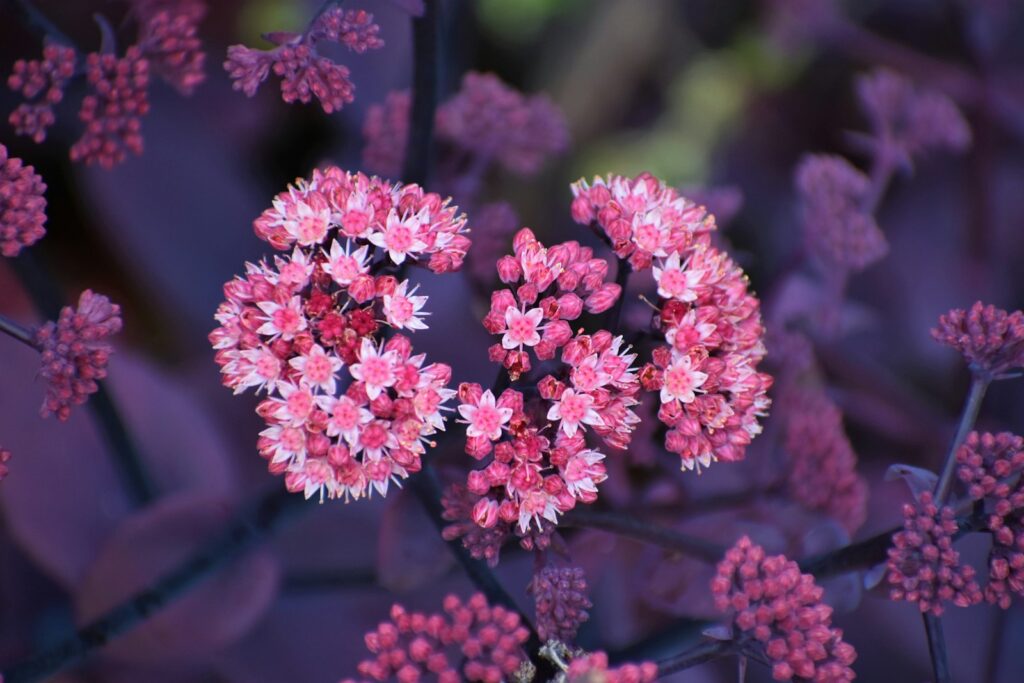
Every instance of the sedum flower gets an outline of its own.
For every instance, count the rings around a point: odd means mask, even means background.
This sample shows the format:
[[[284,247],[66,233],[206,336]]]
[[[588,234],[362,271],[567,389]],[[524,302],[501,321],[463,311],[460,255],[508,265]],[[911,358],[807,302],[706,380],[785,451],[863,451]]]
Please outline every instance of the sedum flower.
[[[842,639],[842,631],[831,626],[832,608],[822,602],[823,591],[809,574],[802,574],[797,564],[781,555],[768,556],[763,549],[744,535],[726,554],[718,566],[710,587],[717,607],[721,612],[731,612],[733,628],[763,647],[775,680],[785,681],[794,679],[832,682],[851,681],[855,676],[851,666],[857,655],[853,647]]]
[[[150,76],[149,63],[138,46],[131,46],[122,58],[112,54],[90,53],[86,59],[86,76],[92,92],[83,99],[79,117],[85,127],[83,134],[70,148],[71,161],[82,161],[89,165],[96,163],[108,169],[124,161],[129,152],[139,156],[142,152],[141,117],[148,113],[149,105],[147,92]]]
[[[197,86],[205,80],[204,68],[206,56],[198,35],[198,25],[206,13],[205,3],[200,0],[135,0],[135,10],[140,29],[138,42],[143,54],[148,60],[153,71],[165,80],[183,95],[191,95]]]
[[[954,309],[940,317],[938,326],[931,331],[932,337],[937,341],[951,347],[961,353],[972,371],[992,379],[1017,368],[1024,367],[1024,311],[1008,312],[990,305],[984,305],[979,301],[972,305],[970,309]]]
[[[579,627],[589,618],[588,610],[593,606],[587,596],[587,586],[583,570],[578,567],[559,568],[548,566],[535,573],[526,590],[534,598],[536,618],[536,628],[542,641],[555,640],[565,643],[574,643]]]
[[[74,48],[54,43],[47,43],[44,47],[42,60],[17,60],[7,82],[9,88],[22,96],[27,101],[19,104],[9,117],[9,122],[14,127],[16,134],[29,136],[38,144],[45,139],[47,130],[55,121],[53,106],[62,101],[65,87],[74,74],[76,57]]]
[[[6,147],[0,144],[0,253],[7,257],[15,257],[20,253],[21,249],[32,245],[45,235],[46,203],[44,196],[46,186],[33,167],[24,165],[21,159],[9,156]]]
[[[107,339],[121,330],[120,308],[106,297],[86,289],[80,296],[77,307],[66,306],[62,309],[58,321],[46,323],[35,332],[35,343],[41,354],[40,377],[47,382],[47,391],[41,410],[43,417],[54,414],[62,421],[68,419],[72,407],[83,404],[91,394],[98,390],[97,381],[107,376],[108,361],[112,348]]]

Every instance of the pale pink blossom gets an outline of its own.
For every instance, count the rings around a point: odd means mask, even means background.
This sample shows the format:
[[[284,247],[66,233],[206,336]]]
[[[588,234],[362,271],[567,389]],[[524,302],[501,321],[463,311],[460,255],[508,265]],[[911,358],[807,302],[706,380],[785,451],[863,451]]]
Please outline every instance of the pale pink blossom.
[[[291,359],[288,364],[300,373],[305,383],[311,387],[318,388],[325,393],[334,395],[337,385],[337,373],[344,364],[337,356],[327,353],[319,344],[313,344],[307,352]]]
[[[584,393],[578,393],[572,389],[566,389],[559,400],[553,403],[547,414],[547,420],[559,420],[561,429],[571,438],[584,424],[591,425],[604,425],[601,417],[594,409],[594,400],[591,395]]]
[[[700,371],[693,367],[693,363],[690,355],[682,355],[673,359],[671,364],[665,368],[663,384],[660,394],[661,403],[667,403],[671,401],[680,401],[684,403],[692,403],[696,397],[696,392],[708,378],[708,374]]]
[[[412,291],[407,292],[409,281],[403,281],[396,288],[393,293],[382,297],[385,316],[388,324],[397,329],[423,330],[428,328],[421,318],[429,313],[421,311],[428,300],[428,296],[415,296],[418,286],[413,287]]]
[[[331,245],[330,252],[326,253],[327,261],[322,264],[322,269],[329,274],[336,283],[343,286],[350,285],[356,278],[369,272],[368,253],[369,247],[365,245],[352,252],[351,243],[346,241],[344,249],[336,239]]]
[[[395,369],[398,358],[394,351],[383,351],[374,344],[371,340],[364,338],[358,356],[358,362],[350,366],[350,372],[355,379],[363,382],[368,396],[371,400],[376,399],[385,388],[393,386],[396,381]]]
[[[508,423],[513,413],[511,408],[497,405],[493,393],[488,389],[481,395],[476,403],[463,403],[458,408],[459,413],[467,422],[467,436],[472,437],[483,436],[493,441],[500,438],[503,426]]]
[[[508,349],[520,349],[524,346],[536,346],[541,340],[540,330],[544,312],[539,308],[533,308],[524,312],[510,306],[504,313],[506,329],[502,339],[502,347]]]
[[[427,245],[420,237],[423,216],[411,215],[401,219],[396,211],[392,211],[388,216],[384,228],[370,234],[369,241],[384,250],[395,264],[402,264],[407,256],[412,257],[426,249]]]

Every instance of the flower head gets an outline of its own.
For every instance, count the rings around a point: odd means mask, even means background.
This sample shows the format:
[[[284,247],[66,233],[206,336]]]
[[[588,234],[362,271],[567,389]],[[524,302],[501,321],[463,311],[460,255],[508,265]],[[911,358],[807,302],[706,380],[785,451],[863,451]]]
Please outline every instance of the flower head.
[[[84,404],[89,395],[98,391],[97,381],[107,376],[107,365],[112,348],[106,339],[121,330],[120,308],[106,297],[86,289],[80,296],[77,308],[67,306],[62,309],[58,321],[46,323],[36,331],[35,342],[41,353],[40,375],[47,383],[47,390],[41,413],[44,417],[55,413],[60,420],[68,419],[72,406]]]
[[[20,158],[9,157],[6,147],[0,144],[0,253],[8,257],[15,257],[24,247],[31,246],[45,235],[44,224],[46,220],[46,200],[43,195],[47,187],[32,166],[25,166]]]
[[[205,79],[204,67],[206,56],[198,35],[198,25],[207,10],[203,1],[157,0],[137,0],[135,7],[140,25],[139,45],[154,71],[184,95],[190,95]]]
[[[855,649],[842,639],[842,631],[831,626],[832,609],[822,602],[823,591],[809,574],[802,574],[797,564],[781,555],[767,556],[764,550],[744,536],[726,554],[717,567],[717,573],[710,585],[715,604],[720,611],[733,613],[732,623],[735,628],[763,647],[775,680],[849,681],[855,679],[851,666],[856,657]]]
[[[30,136],[37,144],[45,139],[47,130],[55,121],[53,106],[63,100],[64,89],[74,73],[76,57],[74,48],[54,43],[47,43],[44,47],[42,60],[17,60],[7,82],[10,89],[22,95],[27,101],[19,105],[10,115],[9,122],[15,129],[16,134]]]
[[[1024,311],[1007,312],[990,305],[985,306],[979,300],[967,310],[955,309],[940,317],[938,326],[931,331],[932,337],[937,341],[953,348],[962,354],[972,371],[993,378],[1016,368],[1024,367]]]
[[[535,573],[526,591],[534,597],[537,629],[542,641],[555,640],[565,643],[572,643],[581,624],[589,618],[588,610],[593,606],[587,596],[587,586],[583,570],[578,567],[557,568],[549,566]]]
[[[70,154],[72,161],[83,161],[87,164],[97,163],[104,168],[110,168],[124,161],[128,152],[138,155],[142,153],[141,117],[149,112],[148,91],[150,73],[149,63],[138,46],[131,46],[121,58],[111,54],[90,53],[86,59],[86,75],[93,92],[83,99],[79,117],[85,126],[84,134],[71,146]]]

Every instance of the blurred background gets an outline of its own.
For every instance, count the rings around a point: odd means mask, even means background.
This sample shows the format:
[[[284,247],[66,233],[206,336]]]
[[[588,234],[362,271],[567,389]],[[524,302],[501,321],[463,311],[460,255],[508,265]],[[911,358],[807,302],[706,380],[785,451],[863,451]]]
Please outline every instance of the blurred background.
[[[853,536],[861,539],[899,524],[907,487],[882,479],[890,463],[938,468],[970,379],[959,358],[928,335],[941,313],[981,300],[1013,311],[1024,303],[1019,264],[1024,253],[1024,7],[1012,0],[881,0],[842,4],[823,0],[449,0],[442,3],[441,101],[455,93],[465,71],[492,72],[525,94],[545,93],[566,116],[569,146],[528,177],[495,167],[480,180],[479,202],[505,200],[545,243],[569,239],[600,245],[570,219],[570,182],[596,174],[649,172],[697,196],[718,214],[723,241],[780,317],[814,309],[824,286],[812,269],[800,267],[802,228],[793,171],[807,153],[841,154],[863,170],[871,164],[852,132],[870,128],[853,87],[857,76],[883,65],[956,101],[971,128],[974,143],[962,154],[935,153],[894,177],[876,215],[890,247],[886,258],[851,278],[839,312],[841,334],[814,350],[829,394],[839,407],[870,492],[867,521]],[[261,45],[260,33],[304,28],[320,3],[277,0],[212,1],[199,30],[207,54],[206,81],[188,98],[155,81],[143,126],[145,152],[108,171],[69,162],[83,83],[70,87],[46,142],[36,145],[0,124],[0,144],[35,167],[48,185],[47,237],[30,249],[35,272],[47,272],[67,302],[89,287],[122,305],[126,329],[116,339],[109,384],[157,486],[158,498],[141,507],[126,494],[88,409],[77,409],[66,424],[38,418],[37,354],[9,339],[0,339],[0,442],[16,454],[0,490],[0,669],[50,645],[171,566],[224,526],[244,502],[279,485],[256,454],[256,398],[223,389],[208,340],[223,283],[271,249],[253,235],[251,222],[286,185],[324,163],[360,169],[366,110],[411,83],[413,58],[408,4],[379,0],[344,3],[373,12],[386,47],[360,55],[337,54],[352,71],[356,102],[329,116],[319,106],[283,103],[273,76],[252,99],[234,90],[222,64],[229,44]],[[384,501],[332,502],[303,516],[168,610],[163,619],[118,641],[58,681],[328,682],[350,675],[364,654],[362,638],[395,601],[433,611],[446,590],[468,595],[472,588],[413,499],[397,491]],[[579,643],[625,656],[661,658],[694,642],[709,611],[706,568],[595,531],[566,533],[573,561],[586,569],[595,607]],[[860,654],[855,669],[863,681],[925,681],[932,674],[916,608],[891,602],[856,575],[826,584],[840,624]],[[418,278],[431,299],[431,330],[415,336],[416,348],[454,367],[453,381],[490,381],[482,287],[460,275]],[[670,480],[674,504],[691,511],[745,477],[756,481],[775,462],[768,446],[752,447],[744,464],[715,466],[699,480],[654,444],[610,467],[609,500],[643,504]],[[1005,613],[986,605],[950,611],[944,621],[956,681],[1016,681],[1024,667],[1024,614],[1017,604]],[[715,535],[755,529],[796,555],[845,543],[844,531],[763,504],[727,520],[698,521],[690,530]],[[81,46],[100,44],[92,13],[103,12],[120,32],[127,3],[38,1],[34,4]],[[0,3],[0,73],[8,74],[16,58],[37,58],[41,42],[8,3]],[[1018,381],[995,384],[985,402],[980,426],[1020,431],[1024,389]],[[0,261],[0,312],[29,324],[43,321],[23,286],[24,271]],[[526,609],[532,557],[510,546],[496,572]],[[672,681],[735,681],[735,662],[722,660],[677,675]],[[965,558],[983,567],[987,541],[979,536],[964,543]],[[630,645],[661,632],[678,635],[639,652]],[[643,484],[646,499],[614,483],[615,477]],[[4,88],[0,108],[5,117],[20,101]],[[625,316],[642,319],[646,308],[631,297]],[[770,680],[769,671],[752,664],[748,681]]]

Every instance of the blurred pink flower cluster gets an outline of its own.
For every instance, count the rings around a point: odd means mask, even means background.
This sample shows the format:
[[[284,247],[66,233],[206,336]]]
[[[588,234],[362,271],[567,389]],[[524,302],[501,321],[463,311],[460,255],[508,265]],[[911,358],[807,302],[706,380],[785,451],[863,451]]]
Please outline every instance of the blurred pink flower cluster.
[[[983,501],[993,545],[988,560],[989,577],[983,592],[987,601],[1008,610],[1012,594],[1024,597],[1024,484],[1021,476],[1024,472],[1024,438],[1007,432],[997,434],[972,432],[957,453],[957,476],[967,486],[969,497],[975,501]]]
[[[566,672],[566,683],[589,683],[593,681],[600,681],[604,683],[651,683],[658,678],[657,666],[652,662],[643,662],[639,664],[625,664],[618,667],[610,667],[607,655],[603,652],[598,651],[574,658]]]
[[[535,573],[526,591],[534,597],[537,630],[540,638],[545,642],[552,639],[565,643],[574,643],[579,627],[590,617],[588,611],[592,606],[587,594],[587,584],[583,570],[578,567],[560,567],[548,566]]]
[[[857,655],[855,649],[842,639],[842,631],[831,626],[832,608],[822,602],[823,591],[809,574],[802,574],[797,564],[780,555],[767,556],[764,549],[743,536],[727,553],[717,568],[717,574],[710,584],[715,603],[718,610],[734,612],[733,625],[745,636],[749,636],[761,646],[770,662],[775,680],[804,680],[834,683],[853,680],[855,676],[851,666]]]
[[[30,246],[45,236],[46,208],[47,203],[44,194],[46,187],[41,177],[37,174],[32,166],[25,165],[21,159],[9,156],[6,147],[0,144],[0,253],[7,257],[16,257],[22,248]]]
[[[991,305],[984,305],[979,301],[972,305],[970,309],[954,309],[940,317],[939,325],[931,331],[933,339],[959,351],[972,371],[990,379],[995,378],[1016,368],[1024,367],[1024,312],[1018,310],[1011,313]]]
[[[107,338],[120,331],[122,324],[119,306],[111,303],[107,297],[85,290],[80,296],[77,308],[67,306],[62,309],[58,321],[45,323],[35,332],[35,342],[41,354],[40,377],[47,382],[47,393],[40,412],[44,417],[54,413],[60,420],[68,420],[72,406],[84,404],[89,395],[98,391],[97,381],[107,376],[107,366],[112,349]]]
[[[125,161],[128,153],[142,154],[141,118],[149,111],[148,92],[152,70],[185,95],[189,95],[206,78],[203,69],[205,55],[197,35],[197,26],[207,10],[202,0],[136,0],[131,12],[138,26],[137,40],[119,56],[105,49],[86,54],[83,73],[89,86],[89,93],[83,99],[79,114],[84,132],[70,148],[70,159],[109,168]],[[26,100],[8,117],[17,134],[32,137],[37,144],[45,139],[47,130],[55,121],[54,106],[62,101],[65,87],[76,77],[76,47],[47,41],[41,60],[17,60],[7,85]],[[107,19],[98,17],[101,27],[110,28]]]
[[[319,54],[317,47],[319,42],[338,43],[359,54],[383,47],[383,41],[379,36],[379,26],[373,22],[373,16],[363,10],[345,10],[333,5],[317,16],[304,33],[275,32],[264,36],[277,47],[267,50],[254,49],[240,44],[229,47],[224,67],[233,81],[233,87],[252,97],[271,71],[280,77],[282,98],[287,103],[300,102],[308,104],[315,96],[325,113],[333,113],[354,100],[354,87],[347,67]]]
[[[893,546],[888,551],[887,580],[890,585],[890,598],[915,603],[922,613],[929,612],[937,616],[944,611],[943,603],[949,601],[962,608],[982,601],[982,593],[972,566],[961,564],[960,553],[953,548],[954,535],[959,531],[953,507],[936,505],[930,492],[920,494],[916,504],[904,504],[904,529],[893,536]]]
[[[285,253],[269,263],[247,264],[246,274],[224,285],[227,299],[215,315],[220,326],[209,335],[226,385],[238,393],[251,388],[269,394],[256,411],[268,422],[257,443],[272,472],[285,475],[288,489],[322,497],[357,499],[375,490],[384,496],[390,483],[418,470],[430,436],[445,428],[441,408],[455,393],[447,388],[452,370],[445,364],[427,363],[405,336],[381,334],[381,322],[395,330],[424,330],[426,296],[417,296],[396,266],[421,261],[438,274],[459,268],[468,245],[464,218],[445,200],[414,185],[397,185],[330,167],[284,191],[253,224],[257,235]]]
[[[520,623],[519,615],[501,606],[490,606],[483,594],[476,593],[464,602],[454,595],[448,595],[443,602],[443,614],[426,614],[407,611],[398,603],[392,607],[389,621],[381,623],[376,630],[367,634],[365,640],[367,648],[373,656],[359,663],[358,672],[364,679],[343,679],[342,683],[369,683],[373,681],[395,681],[399,683],[413,683],[428,676],[440,683],[457,683],[464,681],[487,683],[500,683],[510,679],[528,659],[522,647],[528,639],[528,629]]]

